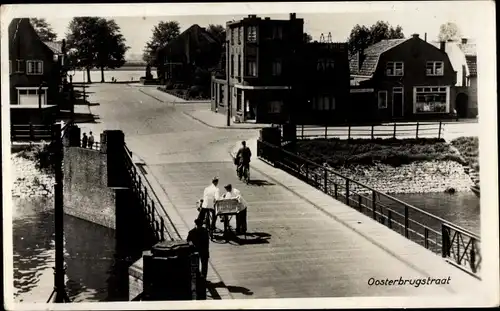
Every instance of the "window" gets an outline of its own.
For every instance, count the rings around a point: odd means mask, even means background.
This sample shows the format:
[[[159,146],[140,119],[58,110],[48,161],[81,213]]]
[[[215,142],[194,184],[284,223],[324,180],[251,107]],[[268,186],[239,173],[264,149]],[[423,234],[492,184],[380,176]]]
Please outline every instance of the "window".
[[[449,111],[448,102],[448,87],[414,87],[414,112],[419,113],[445,113]]]
[[[238,44],[241,44],[242,28],[240,28],[242,27],[238,28]]]
[[[240,77],[241,77],[241,55],[238,55],[238,72],[237,76]]]
[[[426,75],[429,76],[443,76],[444,72],[444,63],[441,61],[430,61],[426,63]]]
[[[234,55],[231,55],[231,62],[230,67],[231,77],[234,77]]]
[[[257,40],[257,31],[255,26],[249,26],[247,32],[248,30],[247,37],[247,42],[256,42]]]
[[[335,98],[331,96],[318,96],[313,99],[312,107],[314,111],[315,110],[326,111],[335,109]]]
[[[334,68],[334,60],[332,59],[326,59],[320,58],[322,59],[318,59],[317,64],[317,71],[324,71],[329,70]]]
[[[21,73],[24,72],[24,64],[25,64],[23,60],[22,59],[18,59],[17,61],[16,59],[16,71],[17,73]]]
[[[386,68],[386,75],[389,76],[403,76],[404,74],[404,63],[402,62],[388,62]]]
[[[282,65],[281,60],[274,60],[272,64],[272,75],[275,76],[280,76],[282,71]]]
[[[379,109],[383,109],[387,108],[387,91],[379,91],[378,94],[378,107]]]
[[[34,75],[42,75],[43,73],[43,61],[39,61],[35,60],[36,61],[28,61],[26,62],[27,66],[27,74]]]
[[[234,45],[234,40],[235,30],[233,27],[231,30],[231,45]]]
[[[224,86],[222,85],[219,86],[220,95],[219,102],[220,106],[224,106]]]
[[[247,75],[250,76],[257,76],[257,72],[256,63],[254,60],[251,60],[247,61]]]
[[[283,31],[282,32],[282,28],[281,26],[277,26],[273,28],[273,38],[276,39],[282,39]]]
[[[269,104],[269,113],[280,113],[282,112],[282,108],[283,102],[281,101],[277,101],[278,100],[274,101],[270,101]]]

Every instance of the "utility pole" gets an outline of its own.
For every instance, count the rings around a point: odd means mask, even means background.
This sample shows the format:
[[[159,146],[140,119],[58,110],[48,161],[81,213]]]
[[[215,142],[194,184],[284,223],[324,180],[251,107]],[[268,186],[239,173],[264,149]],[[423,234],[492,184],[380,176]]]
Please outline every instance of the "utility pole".
[[[50,302],[55,293],[55,296],[53,302],[60,303],[71,302],[65,290],[65,278],[64,255],[64,221],[63,194],[63,173],[62,169],[63,155],[63,150],[60,124],[54,124],[53,127],[53,140],[52,138],[55,171],[54,200],[55,233],[55,257],[54,280],[54,289],[47,302]]]
[[[231,110],[231,93],[230,80],[230,76],[232,72],[232,69],[230,65],[230,42],[228,39],[226,42],[227,47],[226,64],[226,69],[227,85],[228,89],[227,96],[227,124],[228,128],[230,126]]]

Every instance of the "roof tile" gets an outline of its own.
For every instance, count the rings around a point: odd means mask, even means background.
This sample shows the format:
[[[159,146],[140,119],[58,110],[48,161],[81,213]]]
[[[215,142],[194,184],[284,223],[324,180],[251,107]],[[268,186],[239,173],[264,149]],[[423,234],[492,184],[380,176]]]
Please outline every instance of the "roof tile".
[[[375,72],[378,61],[382,53],[387,51],[408,40],[409,39],[390,39],[388,40],[383,40],[366,48],[364,51],[365,58],[361,67],[358,71],[357,68],[357,57],[351,57],[350,62],[351,74],[358,75],[367,76],[371,76]]]

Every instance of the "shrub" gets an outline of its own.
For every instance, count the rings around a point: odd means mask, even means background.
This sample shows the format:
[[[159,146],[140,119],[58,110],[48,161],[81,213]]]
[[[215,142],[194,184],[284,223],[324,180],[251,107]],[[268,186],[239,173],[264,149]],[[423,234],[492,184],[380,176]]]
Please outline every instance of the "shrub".
[[[26,159],[35,163],[36,168],[49,173],[53,173],[54,169],[53,156],[51,152],[51,144],[45,144],[41,146],[37,145],[33,145],[19,152],[16,156]]]

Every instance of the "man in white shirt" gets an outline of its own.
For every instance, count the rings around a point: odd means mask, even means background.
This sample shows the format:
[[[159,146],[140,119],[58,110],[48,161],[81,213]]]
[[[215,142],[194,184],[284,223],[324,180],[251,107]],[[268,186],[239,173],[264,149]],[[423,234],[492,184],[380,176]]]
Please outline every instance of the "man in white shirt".
[[[237,214],[236,219],[236,234],[239,234],[246,233],[247,227],[247,206],[246,201],[242,198],[241,193],[238,189],[233,188],[231,184],[229,184],[224,187],[226,191],[222,198],[225,199],[236,199],[243,205],[244,209]]]
[[[219,181],[217,177],[212,179],[212,183],[204,189],[203,196],[203,200],[198,218],[199,219],[203,220],[207,213],[210,212],[212,216],[212,221],[210,225],[211,229],[215,229],[215,212],[214,205],[216,201],[220,199],[220,191],[218,187],[218,183]]]

